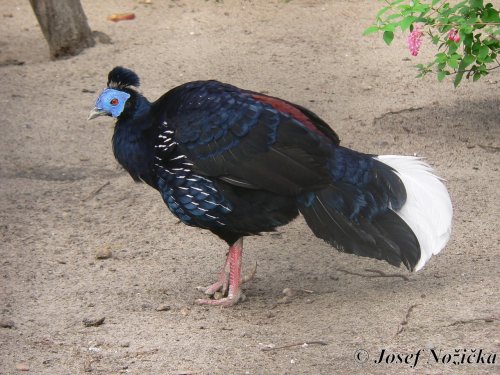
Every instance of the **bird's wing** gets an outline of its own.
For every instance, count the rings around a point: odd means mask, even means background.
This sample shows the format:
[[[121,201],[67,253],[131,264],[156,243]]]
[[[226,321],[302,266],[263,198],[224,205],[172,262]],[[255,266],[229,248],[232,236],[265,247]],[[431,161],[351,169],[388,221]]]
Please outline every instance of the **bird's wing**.
[[[327,162],[331,158],[332,144],[338,144],[338,137],[321,119],[306,109],[278,99],[255,93],[240,90],[235,87],[211,81],[185,86],[169,98],[170,104],[178,102],[168,115],[168,126],[175,130],[175,139],[181,152],[193,163],[196,170],[203,175],[220,178],[230,183],[245,187],[262,189],[281,194],[297,195],[307,188],[308,190],[327,185],[330,181]]]

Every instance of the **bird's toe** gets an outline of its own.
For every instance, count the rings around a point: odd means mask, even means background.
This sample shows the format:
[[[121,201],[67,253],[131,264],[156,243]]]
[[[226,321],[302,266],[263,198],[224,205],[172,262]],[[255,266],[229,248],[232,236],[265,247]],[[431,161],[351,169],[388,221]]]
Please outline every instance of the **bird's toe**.
[[[239,302],[239,301],[243,301],[245,300],[245,296],[241,293],[238,294],[233,296],[229,296],[224,298],[216,299],[199,299],[195,301],[200,305],[208,305],[215,306],[228,307],[233,306]]]

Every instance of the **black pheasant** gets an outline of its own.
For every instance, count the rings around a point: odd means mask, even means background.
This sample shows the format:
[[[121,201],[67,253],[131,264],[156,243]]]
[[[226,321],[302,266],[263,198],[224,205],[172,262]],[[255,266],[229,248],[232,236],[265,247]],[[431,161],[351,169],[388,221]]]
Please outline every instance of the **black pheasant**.
[[[416,157],[364,154],[340,146],[337,134],[318,116],[305,108],[287,101],[215,81],[190,82],[174,88],[152,103],[137,91],[139,79],[135,72],[117,66],[109,73],[107,87],[100,95],[88,119],[103,115],[117,118],[113,139],[113,150],[118,161],[130,174],[135,181],[142,181],[158,190],[170,211],[186,224],[210,230],[229,244],[227,259],[218,281],[204,290],[209,296],[220,290],[228,296],[221,299],[203,299],[199,303],[228,306],[236,303],[241,295],[242,237],[272,230],[289,222],[301,213],[316,236],[326,241],[341,251],[383,260],[398,267],[402,262],[409,270],[418,270],[447,244],[451,229],[452,207],[446,188],[428,165]]]

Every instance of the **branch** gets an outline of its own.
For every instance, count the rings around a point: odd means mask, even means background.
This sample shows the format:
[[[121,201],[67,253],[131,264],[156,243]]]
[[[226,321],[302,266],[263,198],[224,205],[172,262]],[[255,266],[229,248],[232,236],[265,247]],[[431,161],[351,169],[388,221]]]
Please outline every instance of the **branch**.
[[[365,271],[375,273],[377,274],[364,274],[346,270],[344,269],[339,268],[338,270],[347,274],[370,278],[387,277],[391,278],[392,277],[402,278],[402,279],[406,281],[410,281],[410,280],[407,276],[399,274],[395,274],[395,273],[388,274],[382,271],[373,269],[365,269]]]
[[[466,70],[460,70],[452,72],[451,74],[466,73],[470,73],[474,71],[473,69],[470,69]],[[500,62],[499,64],[497,60],[498,65],[491,68],[486,68],[487,71],[489,71],[500,68]]]
[[[275,347],[267,347],[261,348],[261,351],[268,351],[291,348],[298,346],[302,346],[304,347],[310,345],[319,345],[324,346],[328,345],[326,342],[322,341],[308,341],[304,342],[297,342],[281,346]]]
[[[482,322],[489,323],[497,321],[500,321],[500,318],[492,316],[493,317],[477,318],[461,320],[458,320],[446,326],[449,326],[447,327],[453,326],[471,323],[478,322]]]
[[[401,333],[405,330],[405,326],[408,325],[410,315],[415,307],[419,306],[419,304],[412,304],[408,309],[404,319],[401,321],[395,336],[399,335]]]
[[[469,25],[500,25],[500,22],[476,22],[472,24]],[[437,27],[446,26],[458,26],[458,24],[454,23],[444,23],[440,24],[429,24],[429,26]]]

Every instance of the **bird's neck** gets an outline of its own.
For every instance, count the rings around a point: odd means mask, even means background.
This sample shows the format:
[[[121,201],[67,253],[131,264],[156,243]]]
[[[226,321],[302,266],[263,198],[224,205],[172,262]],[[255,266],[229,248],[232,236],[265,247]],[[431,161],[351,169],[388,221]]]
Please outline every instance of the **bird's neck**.
[[[119,163],[127,170],[134,180],[138,181],[142,180],[153,186],[156,184],[152,176],[152,161],[154,157],[153,152],[153,144],[157,134],[157,130],[154,126],[152,117],[150,113],[151,104],[143,96],[138,96],[135,103],[134,110],[117,120],[113,137],[113,148],[114,154]]]
[[[131,120],[133,122],[133,126],[137,127],[138,126],[142,128],[146,127],[151,126],[151,122],[144,121],[149,117],[151,110],[151,103],[145,97],[138,93],[134,92],[129,99],[130,103],[119,117],[117,122],[117,126],[119,125],[123,126],[129,124]]]

